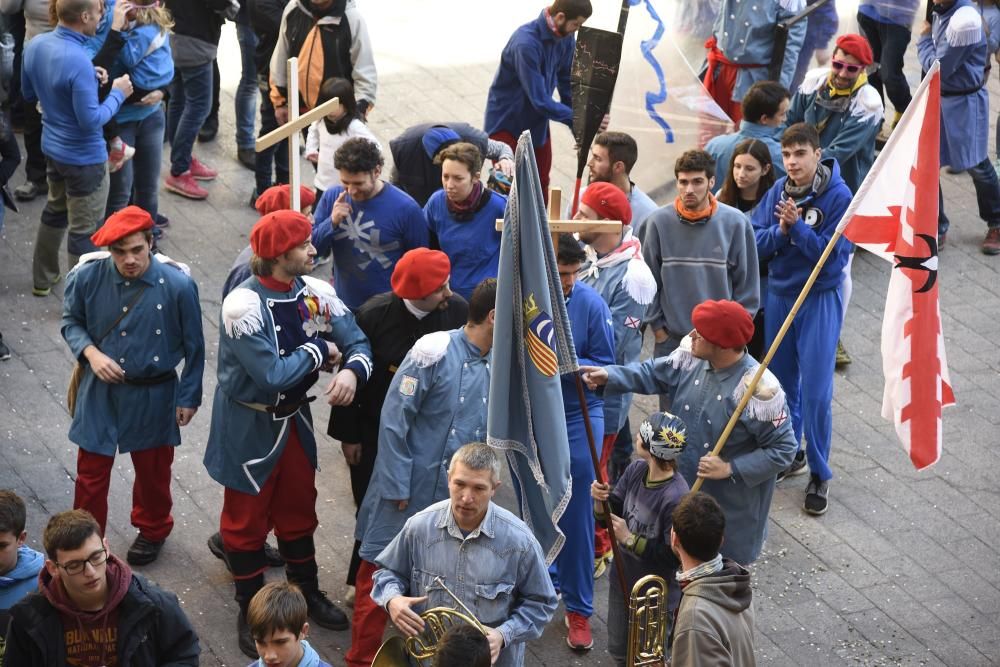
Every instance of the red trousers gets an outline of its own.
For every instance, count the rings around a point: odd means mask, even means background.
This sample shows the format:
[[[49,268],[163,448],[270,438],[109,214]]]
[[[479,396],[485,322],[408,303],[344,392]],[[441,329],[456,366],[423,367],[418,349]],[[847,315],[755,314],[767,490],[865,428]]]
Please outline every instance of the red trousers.
[[[351,627],[351,647],[345,655],[345,662],[348,667],[370,667],[381,645],[383,636],[389,617],[383,608],[375,604],[371,598],[373,583],[373,575],[377,568],[375,564],[362,560],[356,578],[355,602]]]
[[[135,474],[132,498],[131,522],[148,541],[159,542],[165,540],[174,525],[171,514],[172,500],[170,489],[171,470],[174,454],[174,446],[162,446],[131,453]],[[106,531],[108,508],[108,496],[115,457],[93,453],[80,448],[78,452],[77,475],[75,486],[74,509],[84,509],[91,513],[100,525],[102,536]]]
[[[220,531],[226,550],[236,552],[256,552],[263,549],[267,535],[272,527],[277,538],[286,542],[313,535],[318,524],[315,506],[317,497],[315,485],[315,470],[302,448],[293,417],[285,447],[280,459],[257,495],[248,494],[226,487],[220,522]]]
[[[548,204],[550,173],[552,162],[552,156],[551,133],[545,142],[540,146],[534,146],[534,152],[538,169],[542,191],[545,203]],[[506,131],[499,131],[490,135],[489,138],[507,144],[516,153],[517,142],[518,138]]]
[[[608,481],[608,464],[617,438],[617,434],[605,434],[603,440],[602,451],[600,461],[600,466],[603,482]],[[595,559],[601,557],[610,552],[612,548],[609,533],[607,529],[595,524]]]

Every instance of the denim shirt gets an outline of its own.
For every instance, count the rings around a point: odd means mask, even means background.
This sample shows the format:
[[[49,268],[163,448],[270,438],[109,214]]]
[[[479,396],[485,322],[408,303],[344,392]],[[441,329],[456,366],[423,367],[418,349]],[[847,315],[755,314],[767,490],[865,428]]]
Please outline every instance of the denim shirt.
[[[464,537],[454,520],[449,499],[434,504],[410,518],[401,532],[378,557],[371,598],[377,604],[384,607],[396,596],[428,596],[427,603],[414,609],[418,612],[436,607],[456,608],[456,604],[444,590],[434,584],[435,578],[440,577],[451,591],[472,611],[482,624],[496,628],[503,636],[504,646],[495,665],[499,667],[519,666],[524,664],[524,642],[540,637],[556,607],[557,601],[540,546],[525,524],[513,514],[491,502],[481,525]]]

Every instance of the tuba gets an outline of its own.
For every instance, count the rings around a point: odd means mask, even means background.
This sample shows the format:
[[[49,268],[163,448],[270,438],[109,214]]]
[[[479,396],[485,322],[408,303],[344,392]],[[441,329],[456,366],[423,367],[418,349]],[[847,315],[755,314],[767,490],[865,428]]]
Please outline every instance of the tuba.
[[[437,577],[434,583],[445,590],[453,599],[462,611],[445,607],[437,607],[424,611],[420,615],[424,622],[424,630],[417,636],[405,638],[398,636],[391,637],[381,646],[372,663],[372,667],[408,667],[413,664],[423,667],[430,667],[438,650],[438,644],[447,631],[456,626],[465,624],[474,626],[485,636],[487,632],[485,627],[459,598]]]
[[[668,590],[666,581],[661,577],[654,575],[647,575],[638,580],[632,589],[628,604],[629,618],[628,624],[629,628],[626,665],[630,667],[641,667],[653,665],[663,665],[666,656],[665,643],[669,623],[668,608]]]

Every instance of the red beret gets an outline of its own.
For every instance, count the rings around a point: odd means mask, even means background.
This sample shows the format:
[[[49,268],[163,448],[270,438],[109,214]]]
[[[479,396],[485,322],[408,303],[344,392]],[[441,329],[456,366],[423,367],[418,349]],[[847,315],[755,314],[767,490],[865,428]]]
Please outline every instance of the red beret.
[[[134,233],[150,229],[154,226],[154,221],[148,212],[138,206],[130,205],[112,214],[104,223],[91,237],[91,241],[98,247],[110,246],[122,239]]]
[[[836,47],[845,53],[854,57],[859,60],[862,65],[867,67],[873,63],[873,52],[868,41],[864,36],[857,34],[850,33],[840,36],[836,41]]]
[[[724,300],[707,300],[695,307],[692,312],[692,322],[699,335],[709,342],[723,348],[733,349],[745,346],[752,338],[754,331],[753,320],[742,305],[734,301]]]
[[[306,239],[310,238],[312,226],[308,218],[299,212],[288,210],[278,210],[263,216],[252,228],[250,242],[254,254],[265,259],[274,259],[303,243]]]
[[[398,297],[406,299],[423,299],[441,287],[450,276],[451,268],[449,258],[444,252],[422,248],[417,248],[407,252],[398,260],[391,277],[392,290]]]
[[[588,185],[582,197],[582,202],[591,208],[603,219],[620,221],[625,225],[629,225],[632,217],[631,207],[626,196],[618,187],[606,182],[595,182]]]
[[[291,208],[290,186],[285,184],[270,187],[257,197],[255,207],[259,214],[263,216],[278,210],[287,210]],[[315,201],[315,193],[310,189],[304,186],[300,186],[300,203],[302,208],[313,205]]]

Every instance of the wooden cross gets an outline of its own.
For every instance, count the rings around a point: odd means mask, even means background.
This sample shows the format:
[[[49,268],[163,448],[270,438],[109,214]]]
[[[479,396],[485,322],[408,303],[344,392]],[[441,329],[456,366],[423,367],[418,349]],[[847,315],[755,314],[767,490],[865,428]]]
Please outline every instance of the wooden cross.
[[[603,233],[620,232],[623,224],[619,221],[599,220],[567,220],[559,219],[561,214],[561,187],[550,187],[549,194],[548,216],[549,218],[548,225],[552,240],[554,252],[558,250],[558,236],[562,233],[574,233],[594,231]],[[503,219],[496,219],[496,229],[502,232]]]
[[[299,95],[298,62],[297,56],[288,59],[286,66],[287,78],[287,86],[288,122],[256,140],[255,151],[260,152],[287,138],[289,139],[288,145],[289,157],[288,161],[291,208],[297,211],[301,211],[300,191],[301,177],[299,171],[299,149],[301,137],[300,130],[339,108],[340,104],[338,97],[318,105],[301,116],[299,114]]]

